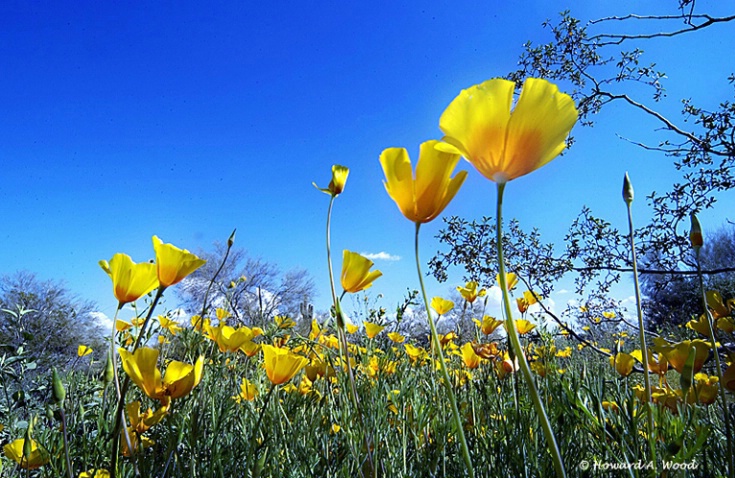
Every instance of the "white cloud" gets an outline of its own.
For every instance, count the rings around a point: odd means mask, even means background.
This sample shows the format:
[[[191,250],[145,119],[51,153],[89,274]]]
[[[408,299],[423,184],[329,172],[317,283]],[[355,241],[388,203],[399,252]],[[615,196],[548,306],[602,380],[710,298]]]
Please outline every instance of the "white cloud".
[[[399,261],[402,257],[395,255],[382,251],[377,253],[369,253],[363,252],[359,254],[371,260],[397,261]]]
[[[112,326],[112,319],[102,312],[91,312],[90,314],[100,325],[104,330],[111,330]]]

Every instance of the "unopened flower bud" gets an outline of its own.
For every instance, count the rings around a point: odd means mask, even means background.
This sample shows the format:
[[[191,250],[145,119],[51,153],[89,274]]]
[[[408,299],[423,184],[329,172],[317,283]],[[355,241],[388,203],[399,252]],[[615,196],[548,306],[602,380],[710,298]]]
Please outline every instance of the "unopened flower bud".
[[[104,371],[103,377],[103,381],[106,385],[112,382],[114,378],[114,367],[112,357],[109,351],[107,355],[106,365]]]
[[[688,356],[686,360],[680,376],[680,384],[682,391],[686,396],[687,391],[688,392],[692,385],[694,372],[694,364],[696,356],[696,349],[693,345],[689,351]]]
[[[228,247],[232,247],[234,244],[236,232],[236,228],[231,234],[228,239],[227,243],[228,245]]]
[[[35,419],[35,417],[28,421],[28,426],[25,433],[23,445],[23,455],[27,463],[30,458],[32,453],[32,432],[33,426]]]
[[[634,198],[634,191],[627,172],[626,171],[624,178],[623,190],[622,193],[624,201],[628,204],[632,203]]]
[[[690,216],[691,220],[690,239],[691,245],[693,249],[697,250],[703,246],[703,238],[702,233],[701,226],[696,216],[693,212]]]
[[[56,368],[54,367],[52,370],[52,395],[55,402],[63,405],[66,396],[66,392],[63,384]]]

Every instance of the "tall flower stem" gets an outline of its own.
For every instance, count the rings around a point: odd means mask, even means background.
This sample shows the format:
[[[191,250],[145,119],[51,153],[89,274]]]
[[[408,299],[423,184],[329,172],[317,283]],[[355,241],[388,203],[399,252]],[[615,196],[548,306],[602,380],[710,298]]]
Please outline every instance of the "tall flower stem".
[[[654,473],[656,473],[656,443],[654,422],[652,406],[651,387],[649,373],[648,355],[643,318],[640,287],[639,280],[634,236],[634,232],[631,207],[632,201],[626,200],[629,231],[630,248],[632,257],[633,274],[639,330],[639,334],[642,358],[646,399],[646,405],[648,424],[648,438]]]
[[[533,403],[540,420],[550,453],[551,452],[557,477],[566,477],[563,461],[548,418],[535,385],[530,368],[526,359],[514,324],[506,278],[502,241],[502,213],[503,195],[506,183],[497,183],[497,192],[496,235],[500,284],[502,292],[507,334],[532,398]]]
[[[419,249],[419,233],[421,223],[416,222],[415,235],[415,248],[416,264],[420,285],[430,327],[433,346],[438,357],[443,384],[450,402],[456,429],[463,457],[469,477],[474,477],[474,471],[464,431],[455,396],[452,387],[450,378],[445,363],[440,341],[436,329],[434,320],[430,309],[422,274],[420,262]]]
[[[340,299],[337,296],[335,286],[331,255],[331,218],[335,195],[331,195],[327,213],[326,232],[326,244],[329,276],[331,291],[335,312],[341,355],[344,361],[350,385],[351,398],[360,423],[365,430],[365,445],[367,457],[368,470],[373,477],[377,471],[374,465],[371,448],[372,446],[372,439],[371,435],[364,425],[364,421],[362,415],[353,371],[350,363],[348,345],[345,329],[344,317],[342,312]]]
[[[716,363],[716,370],[718,379],[720,396],[722,403],[725,427],[725,434],[727,442],[728,470],[728,477],[735,478],[735,455],[733,447],[733,436],[731,432],[731,416],[728,407],[727,399],[724,387],[723,372],[715,335],[713,323],[713,318],[708,306],[701,269],[700,256],[700,249],[697,247],[695,251],[698,279],[704,308],[707,319],[711,345]]]
[[[110,478],[115,478],[117,471],[119,444],[119,435],[124,417],[125,397],[131,381],[129,376],[126,375],[125,379],[122,385],[118,399],[115,415],[115,422],[112,434],[112,448],[110,474]],[[159,301],[163,295],[165,287],[159,287],[153,301],[150,306],[148,313],[142,325],[138,336],[131,351],[135,353],[141,342],[148,324]],[[115,369],[118,366],[114,364]]]

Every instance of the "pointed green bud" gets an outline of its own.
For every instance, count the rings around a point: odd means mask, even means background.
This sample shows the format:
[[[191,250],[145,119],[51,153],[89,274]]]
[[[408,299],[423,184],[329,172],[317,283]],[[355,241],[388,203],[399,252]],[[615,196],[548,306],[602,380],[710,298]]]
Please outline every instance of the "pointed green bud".
[[[701,226],[695,213],[690,214],[691,221],[690,236],[690,241],[692,248],[696,251],[703,246],[703,239]]]
[[[66,392],[63,384],[56,368],[54,367],[52,370],[52,395],[55,402],[63,406],[64,401],[66,396]]]
[[[28,426],[25,433],[23,445],[23,457],[25,458],[25,462],[28,463],[32,453],[32,433],[34,418],[28,421]]]
[[[683,393],[686,395],[692,385],[694,372],[694,365],[696,354],[696,348],[692,345],[689,350],[689,354],[686,360],[680,376],[680,385]]]
[[[624,178],[623,190],[622,193],[624,201],[628,204],[632,204],[634,197],[634,191],[627,172],[626,171]]]
[[[103,381],[105,385],[106,385],[112,382],[114,378],[114,367],[111,353],[108,350],[106,364],[103,375]]]
[[[232,247],[234,244],[236,234],[236,230],[235,228],[229,237],[227,242],[228,246],[228,247]]]

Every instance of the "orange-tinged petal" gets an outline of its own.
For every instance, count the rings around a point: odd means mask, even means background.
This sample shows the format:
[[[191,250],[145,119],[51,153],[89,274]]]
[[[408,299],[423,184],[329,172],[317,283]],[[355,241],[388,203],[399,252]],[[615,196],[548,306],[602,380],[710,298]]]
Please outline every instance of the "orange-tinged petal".
[[[179,282],[207,262],[201,259],[187,250],[165,243],[156,236],[153,236],[153,244],[156,256],[156,263],[158,278],[162,287],[168,287]]]
[[[119,352],[124,370],[137,386],[143,390],[146,395],[154,399],[158,399],[163,392],[161,380],[161,374],[157,367],[157,362],[159,354],[159,350],[146,347],[141,347],[132,354],[123,348],[119,348]]]
[[[621,376],[626,377],[632,372],[635,363],[635,359],[632,355],[625,353],[620,353],[610,357],[610,363]]]
[[[466,174],[459,173],[452,181],[449,177],[459,161],[460,155],[447,153],[435,148],[438,141],[426,141],[420,145],[420,151],[416,169],[416,176],[414,185],[415,203],[415,212],[418,218],[425,218],[424,222],[429,222],[441,213],[455,195]],[[450,185],[459,179],[459,185],[450,193]]]
[[[374,264],[372,261],[357,253],[347,250],[343,250],[343,261],[341,279],[341,284],[344,290],[351,293],[355,293],[366,289],[372,286],[372,284],[378,277],[382,276],[382,272],[378,270],[370,271],[370,269]]]
[[[488,335],[492,334],[499,326],[503,324],[503,321],[495,319],[495,318],[488,315],[485,315],[482,320],[481,327],[483,334]]]
[[[523,335],[532,331],[536,326],[536,325],[527,320],[523,319],[519,319],[514,321],[515,322],[515,326],[519,334]]]
[[[289,350],[285,348],[279,348],[266,344],[262,346],[264,357],[264,361],[267,375],[270,381],[275,385],[279,385],[287,382],[292,378],[304,367],[309,363],[308,359],[302,356],[294,354]]]
[[[426,223],[436,218],[441,213],[456,194],[467,175],[466,171],[459,172],[453,179],[451,175],[459,160],[460,155],[448,152],[436,147],[440,143],[434,140],[421,143],[419,158],[414,175],[407,151],[402,148],[388,148],[381,153],[380,161],[386,177],[385,186],[389,195],[396,203],[404,216],[415,223]]]
[[[137,263],[133,262],[130,256],[117,252],[109,262],[105,261],[100,261],[100,265],[105,272],[109,275],[113,283],[113,292],[117,300],[122,304],[133,302],[142,296],[147,294],[158,286],[158,279],[155,265],[147,262]]]
[[[204,356],[200,356],[197,360],[194,365],[189,364],[177,361],[172,361],[168,366],[163,380],[163,384],[166,390],[166,395],[173,399],[179,398],[189,394],[200,382],[202,377]]]
[[[403,148],[388,148],[381,153],[380,160],[386,179],[384,183],[387,192],[397,205],[404,216],[413,221],[416,221],[414,197],[414,181],[412,168],[407,151]]]
[[[567,95],[559,91],[557,86],[543,79],[530,78],[525,81],[515,109],[510,112],[515,85],[511,80],[493,79],[462,91],[449,105],[440,119],[440,127],[445,134],[444,140],[455,147],[487,178],[501,184],[531,172],[555,158],[566,146],[566,139],[578,116],[573,100]]]
[[[471,343],[467,342],[461,347],[461,351],[462,359],[466,367],[473,369],[479,367],[481,361],[481,357],[476,353]]]
[[[443,140],[459,149],[480,173],[492,181],[495,174],[502,170],[506,133],[510,119],[515,83],[509,80],[493,79],[461,91],[459,95],[452,101],[440,118],[440,128],[446,135]]]

